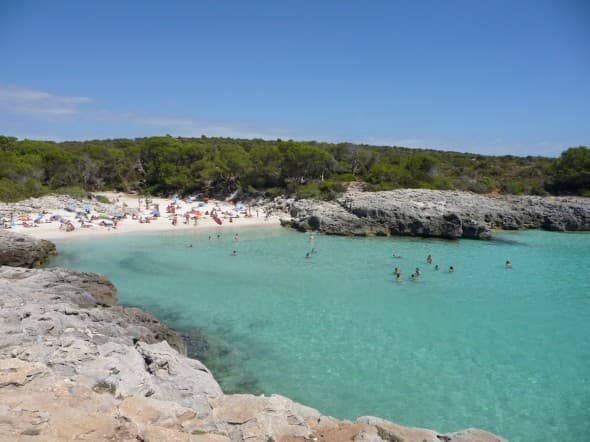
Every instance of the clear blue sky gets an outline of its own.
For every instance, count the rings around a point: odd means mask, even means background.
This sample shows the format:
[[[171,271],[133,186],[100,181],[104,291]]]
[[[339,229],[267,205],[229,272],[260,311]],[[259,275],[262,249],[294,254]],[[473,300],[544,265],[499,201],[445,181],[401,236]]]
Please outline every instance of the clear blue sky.
[[[153,135],[255,137],[397,145],[496,154],[556,156],[568,146],[590,145],[590,0],[525,0],[289,1],[52,1],[0,0],[0,134],[31,138],[59,140],[148,136]]]

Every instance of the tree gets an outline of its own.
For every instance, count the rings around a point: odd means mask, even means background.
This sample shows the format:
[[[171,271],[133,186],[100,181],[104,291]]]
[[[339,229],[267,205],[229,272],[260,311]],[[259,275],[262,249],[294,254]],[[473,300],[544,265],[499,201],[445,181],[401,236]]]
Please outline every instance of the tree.
[[[578,146],[580,147],[570,148],[563,152],[553,168],[553,179],[549,186],[553,191],[580,194],[585,194],[590,192],[590,149],[584,146]]]

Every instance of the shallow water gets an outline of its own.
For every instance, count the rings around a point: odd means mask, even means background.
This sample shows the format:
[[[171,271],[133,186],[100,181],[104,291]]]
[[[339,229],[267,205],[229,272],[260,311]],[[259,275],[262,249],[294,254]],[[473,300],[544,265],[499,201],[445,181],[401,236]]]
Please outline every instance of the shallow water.
[[[219,240],[215,232],[121,237],[57,244],[60,254],[51,264],[107,274],[119,288],[119,302],[143,307],[172,327],[187,333],[191,338],[193,354],[205,360],[226,392],[280,393],[335,417],[353,419],[362,415],[376,415],[404,425],[426,427],[443,432],[479,426],[515,441],[546,440],[587,441],[590,430],[590,235],[531,231],[497,234],[502,241],[453,241],[389,238],[352,238],[317,236],[311,245],[307,235],[284,229],[240,229],[240,242],[233,242],[233,233],[224,233]],[[391,270],[400,266],[405,282],[395,283]],[[424,271],[418,282],[411,282],[409,276],[417,266]],[[304,255],[314,246],[319,252],[307,260]],[[513,270],[504,269],[505,259],[512,260]],[[426,255],[433,254],[434,264],[426,264]],[[453,274],[446,271],[451,264],[457,269]],[[403,258],[391,258],[393,250]],[[235,248],[239,256],[229,256]]]

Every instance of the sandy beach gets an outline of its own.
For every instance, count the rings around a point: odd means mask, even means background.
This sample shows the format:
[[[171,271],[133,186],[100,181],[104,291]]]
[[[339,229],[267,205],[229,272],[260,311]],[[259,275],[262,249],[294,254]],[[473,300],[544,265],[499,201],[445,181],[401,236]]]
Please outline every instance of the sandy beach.
[[[170,199],[150,197],[146,210],[145,198],[135,195],[111,192],[99,192],[113,202],[115,211],[129,214],[117,222],[116,227],[111,227],[99,225],[100,220],[95,220],[86,224],[90,227],[81,227],[80,221],[76,218],[76,214],[63,209],[46,208],[47,215],[58,215],[72,222],[75,228],[71,231],[67,231],[60,227],[62,223],[58,221],[35,223],[35,227],[25,227],[22,221],[17,221],[10,230],[16,232],[27,234],[33,237],[52,240],[77,239],[105,236],[122,235],[130,233],[142,233],[173,232],[191,230],[235,230],[241,227],[280,227],[279,217],[284,214],[274,211],[267,217],[262,206],[243,207],[241,211],[234,210],[234,204],[230,202],[211,199],[199,206],[199,202],[179,200],[174,204],[175,214],[168,213],[166,208],[174,202]],[[138,219],[132,219],[132,212],[144,219],[157,204],[161,216],[150,218],[149,222],[142,222]],[[211,216],[212,209],[218,214],[222,224],[217,223]],[[187,223],[185,216],[186,212],[191,212]],[[177,223],[173,224],[174,214],[177,217]],[[89,215],[100,215],[93,210]],[[192,210],[198,210],[201,215],[197,215]],[[19,217],[20,213],[14,213],[15,217]]]

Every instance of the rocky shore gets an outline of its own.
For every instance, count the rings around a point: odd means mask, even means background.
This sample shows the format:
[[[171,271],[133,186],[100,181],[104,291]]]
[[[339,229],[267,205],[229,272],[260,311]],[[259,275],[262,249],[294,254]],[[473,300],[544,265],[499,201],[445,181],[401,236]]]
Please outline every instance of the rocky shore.
[[[590,198],[522,196],[489,196],[457,191],[440,191],[417,189],[405,189],[380,192],[350,191],[338,200],[331,202],[305,200],[288,202],[291,216],[281,219],[282,225],[290,226],[299,230],[314,230],[329,234],[369,236],[374,235],[384,236],[399,235],[427,237],[489,239],[494,229],[514,230],[519,229],[542,229],[554,231],[590,231]]]
[[[30,269],[0,266],[0,441],[52,441],[75,440],[104,441],[314,441],[499,442],[505,440],[483,430],[471,429],[445,434],[425,429],[404,427],[373,417],[361,417],[354,422],[337,420],[282,396],[225,395],[207,368],[198,361],[185,356],[185,347],[180,337],[154,318],[138,309],[116,306],[116,288],[105,278],[96,274],[60,269]],[[33,261],[47,249],[45,243],[25,238],[14,240],[35,257],[4,262],[12,266]],[[14,242],[7,234],[1,237],[0,252]]]

